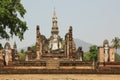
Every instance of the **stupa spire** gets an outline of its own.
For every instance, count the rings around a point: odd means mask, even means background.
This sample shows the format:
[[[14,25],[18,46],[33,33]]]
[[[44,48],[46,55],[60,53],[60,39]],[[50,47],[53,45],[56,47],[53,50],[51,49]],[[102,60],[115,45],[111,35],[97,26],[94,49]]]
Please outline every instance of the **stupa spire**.
[[[54,9],[52,21],[52,29],[51,33],[54,34],[58,34],[59,32],[57,22],[57,17],[55,7]]]
[[[56,19],[57,19],[56,11],[54,7],[54,9],[53,18]]]

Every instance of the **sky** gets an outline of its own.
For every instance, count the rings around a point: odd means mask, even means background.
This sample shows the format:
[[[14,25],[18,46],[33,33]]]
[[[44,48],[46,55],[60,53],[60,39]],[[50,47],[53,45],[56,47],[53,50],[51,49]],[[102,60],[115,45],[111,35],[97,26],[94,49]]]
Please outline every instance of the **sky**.
[[[27,22],[28,29],[25,33],[24,36],[24,40],[22,40],[22,42],[16,37],[13,38],[8,41],[11,45],[12,46],[15,40],[19,49],[20,48],[26,47],[32,45],[36,42],[36,26],[39,25],[40,25],[40,32],[48,38],[49,38],[51,34],[52,20],[53,12],[55,7],[55,9],[57,14],[59,31],[61,33],[59,33],[62,38],[64,38],[65,34],[68,32],[69,26],[72,26],[73,28],[73,37],[84,41],[89,43],[98,45],[98,46],[103,44],[103,40],[108,39],[111,43],[111,40],[115,37],[120,37],[120,0],[21,0],[21,2],[26,10],[27,12],[25,15],[23,20]],[[7,40],[2,39],[0,42],[4,45]]]

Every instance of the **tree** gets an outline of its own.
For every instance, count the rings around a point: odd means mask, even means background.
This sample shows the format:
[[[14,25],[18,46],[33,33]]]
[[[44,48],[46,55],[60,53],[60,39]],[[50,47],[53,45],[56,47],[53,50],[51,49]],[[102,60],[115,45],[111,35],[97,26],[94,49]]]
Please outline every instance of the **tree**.
[[[25,59],[25,52],[22,48],[21,51],[19,53],[19,59],[20,61],[24,61]]]
[[[90,61],[90,56],[89,58],[90,52],[85,52],[84,55],[84,61]]]
[[[116,53],[115,56],[115,61],[118,62],[119,61],[120,63],[120,55]]]
[[[113,46],[116,50],[116,54],[117,53],[117,49],[120,48],[120,39],[118,37],[114,37],[116,38],[112,39]]]
[[[98,49],[96,45],[92,45],[94,46],[91,46],[89,52],[91,53],[89,54],[90,60],[94,60],[96,62],[97,61],[97,57]]]
[[[21,40],[23,39],[23,35],[24,33],[27,29],[26,22],[21,20],[23,17],[24,19],[24,16],[26,12],[26,11],[21,3],[21,0],[0,0],[0,39],[9,39],[9,38],[14,36],[12,35],[18,36],[20,39]]]
[[[21,51],[21,53],[25,53],[24,50],[25,49],[21,49],[20,53]]]

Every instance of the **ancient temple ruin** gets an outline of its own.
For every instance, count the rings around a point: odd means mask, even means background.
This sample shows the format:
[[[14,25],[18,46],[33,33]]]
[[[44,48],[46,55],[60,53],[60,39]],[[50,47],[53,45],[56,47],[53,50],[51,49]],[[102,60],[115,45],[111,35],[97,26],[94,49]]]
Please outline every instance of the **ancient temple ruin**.
[[[57,18],[55,10],[53,15],[52,22],[52,26],[51,35],[49,39],[49,48],[51,52],[52,50],[54,54],[54,51],[59,50],[61,49],[62,51],[62,39],[59,34],[59,28],[57,22]]]
[[[13,61],[17,61],[19,56],[18,57],[17,51],[17,47],[16,42],[14,42],[13,49],[11,48],[10,43],[6,42],[6,43],[3,50],[0,50],[0,66],[5,66],[3,65],[8,66],[12,66]]]
[[[0,73],[40,73],[80,73],[113,73],[112,69],[113,70],[117,71],[115,72],[117,73],[120,73],[120,71],[118,71],[115,70],[118,69],[120,70],[120,62],[115,62],[115,52],[113,47],[109,45],[108,39],[103,42],[103,46],[99,46],[98,49],[98,58],[97,65],[92,61],[84,61],[84,53],[82,49],[82,47],[78,47],[78,50],[76,47],[73,36],[73,29],[71,25],[68,30],[69,31],[65,34],[64,38],[61,38],[58,24],[57,17],[55,10],[54,11],[52,19],[52,24],[50,36],[49,38],[45,38],[47,37],[41,33],[41,30],[39,25],[36,26],[36,38],[35,49],[33,49],[30,47],[29,46],[26,52],[26,57],[25,61],[21,61],[17,59],[19,58],[17,51],[17,46],[15,42],[12,49],[9,43],[7,42],[5,45],[3,50],[0,50],[0,68],[1,72]]]
[[[74,43],[72,31],[73,31],[72,27],[71,25],[68,31],[68,33],[66,33],[65,38],[65,40],[62,40],[64,39],[60,37],[58,24],[57,17],[55,10],[54,11],[52,21],[52,23],[51,34],[49,38],[47,38],[43,35],[41,34],[39,25],[37,25],[36,30],[36,53],[33,54],[36,54],[36,58],[34,59],[39,60],[45,58],[65,58],[69,59],[71,58],[72,60],[74,53],[75,55],[76,51],[75,43]],[[30,57],[28,57],[27,60],[31,60]],[[29,53],[28,54],[27,56],[30,56]],[[29,51],[29,49],[27,50]]]
[[[37,66],[41,66],[42,68],[49,69],[62,69],[70,67],[72,68],[76,66],[73,65],[79,65],[75,68],[84,68],[82,67],[89,69],[94,67],[92,66],[91,62],[83,62],[83,54],[82,47],[79,47],[77,50],[76,47],[73,36],[73,29],[71,25],[68,30],[68,31],[65,36],[64,38],[61,38],[59,29],[58,25],[57,16],[55,11],[54,9],[52,20],[52,24],[50,36],[49,38],[45,38],[47,37],[41,33],[40,27],[38,24],[36,27],[36,43],[35,47],[36,46],[35,50],[32,50],[29,46],[26,54],[25,64],[27,65]],[[24,63],[25,62],[21,63],[19,64],[24,64]],[[37,64],[38,63],[40,64]],[[83,66],[80,66],[81,65]]]
[[[103,44],[104,45],[99,47],[99,51],[98,62],[102,63],[101,62],[103,63],[104,61],[105,63],[108,62],[115,62],[115,52],[114,48],[110,46],[108,40],[104,40]]]
[[[111,46],[109,44],[108,40],[104,40],[103,42],[103,46],[99,46],[98,49],[99,49],[98,54],[98,68],[99,68],[102,69],[100,68],[111,69],[115,69],[120,68],[120,63],[115,61],[115,49]]]

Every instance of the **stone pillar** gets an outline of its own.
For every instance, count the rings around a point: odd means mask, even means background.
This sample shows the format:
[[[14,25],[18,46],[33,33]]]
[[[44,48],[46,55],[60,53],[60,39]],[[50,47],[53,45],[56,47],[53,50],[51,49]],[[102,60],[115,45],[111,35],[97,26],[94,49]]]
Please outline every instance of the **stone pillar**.
[[[65,53],[67,58],[69,58],[69,34],[68,32],[65,36]]]
[[[4,61],[3,58],[3,52],[4,51],[0,50],[0,67],[4,66],[4,62],[2,61]]]
[[[69,31],[65,36],[65,51],[67,58],[73,58],[73,43],[72,30],[72,26],[70,26]]]
[[[99,51],[98,55],[98,59],[99,67],[100,68],[104,66],[103,62],[104,64],[104,48],[102,47],[97,48],[99,49],[98,53]]]
[[[72,26],[70,26],[69,31],[69,57],[72,58],[73,58],[73,43],[72,30]]]
[[[39,26],[37,24],[36,33],[36,56],[37,54],[36,59],[40,59],[40,37]]]
[[[110,62],[114,62],[115,60],[115,51],[113,47],[110,47],[109,52],[110,56],[109,54],[110,59],[109,57],[110,61]]]
[[[17,46],[15,41],[13,47],[12,52],[13,54],[12,55],[13,59],[12,57],[13,61],[17,61],[19,58],[19,56],[17,52]]]
[[[12,53],[13,55],[12,50],[9,50],[8,53],[9,53],[8,56],[9,60],[8,58],[8,66],[12,66],[13,65],[12,62]]]
[[[98,60],[98,62],[102,62],[103,64],[104,60],[104,48],[103,47],[99,47]]]

